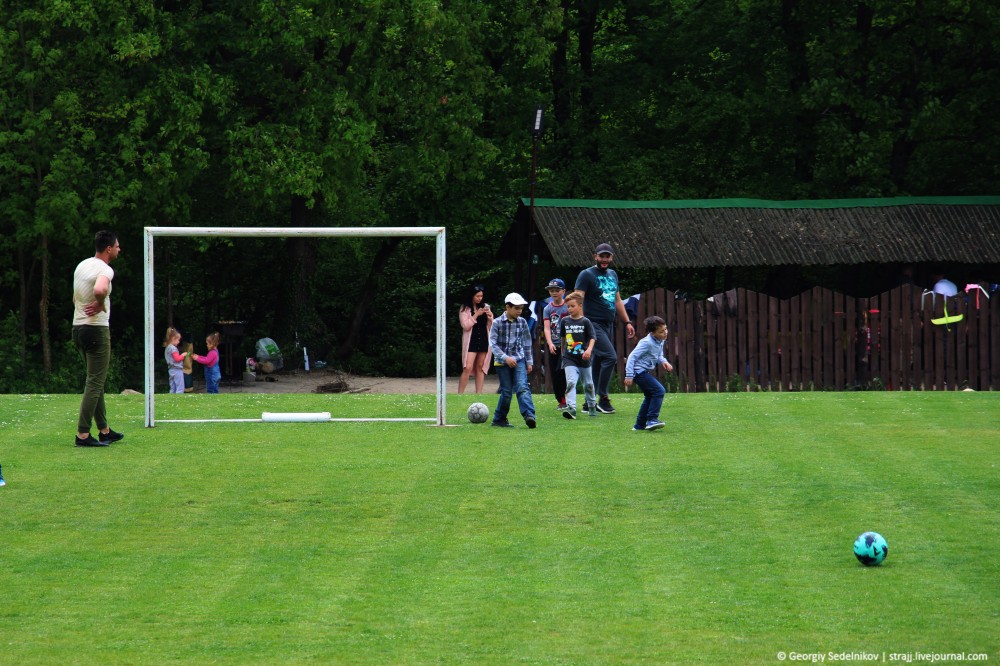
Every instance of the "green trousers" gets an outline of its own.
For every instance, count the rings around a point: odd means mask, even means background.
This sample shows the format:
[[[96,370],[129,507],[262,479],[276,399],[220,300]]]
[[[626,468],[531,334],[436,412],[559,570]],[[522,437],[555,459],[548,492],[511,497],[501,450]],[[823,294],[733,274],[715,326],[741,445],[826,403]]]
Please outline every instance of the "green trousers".
[[[105,384],[111,356],[110,327],[82,325],[72,327],[72,339],[83,358],[87,373],[83,396],[79,412],[78,432],[89,432],[93,421],[100,431],[108,427],[105,406]]]

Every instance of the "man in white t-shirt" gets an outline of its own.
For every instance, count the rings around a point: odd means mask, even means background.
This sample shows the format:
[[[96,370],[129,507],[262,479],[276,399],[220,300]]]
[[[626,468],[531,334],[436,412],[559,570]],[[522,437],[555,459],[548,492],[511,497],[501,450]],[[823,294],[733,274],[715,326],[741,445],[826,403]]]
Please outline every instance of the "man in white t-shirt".
[[[120,254],[120,246],[116,235],[109,231],[99,231],[95,236],[95,256],[84,260],[75,269],[73,283],[73,296],[74,310],[72,336],[74,343],[80,352],[87,369],[87,377],[80,409],[75,445],[85,447],[105,446],[122,439],[123,435],[111,430],[107,422],[104,397],[106,376],[110,363],[111,351],[109,322],[111,305],[110,297],[114,272],[110,265]],[[91,422],[96,423],[100,435],[95,439],[90,433]]]

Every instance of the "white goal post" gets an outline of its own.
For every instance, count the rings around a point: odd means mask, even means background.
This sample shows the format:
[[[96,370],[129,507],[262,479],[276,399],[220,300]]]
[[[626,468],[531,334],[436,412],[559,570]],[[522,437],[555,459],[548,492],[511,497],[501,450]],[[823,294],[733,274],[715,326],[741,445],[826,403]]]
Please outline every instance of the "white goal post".
[[[162,356],[155,353],[154,262],[154,238],[158,236],[189,237],[401,237],[434,237],[436,241],[436,311],[435,318],[436,340],[436,416],[424,418],[330,418],[324,420],[337,421],[430,421],[439,426],[445,425],[446,398],[445,355],[446,257],[446,232],[444,227],[248,227],[144,227],[144,242],[145,386],[145,427],[152,428],[155,424],[155,408],[154,375],[155,361]],[[256,422],[265,420],[263,416],[259,419],[162,419],[161,422]],[[287,418],[272,420],[296,420],[291,417]]]

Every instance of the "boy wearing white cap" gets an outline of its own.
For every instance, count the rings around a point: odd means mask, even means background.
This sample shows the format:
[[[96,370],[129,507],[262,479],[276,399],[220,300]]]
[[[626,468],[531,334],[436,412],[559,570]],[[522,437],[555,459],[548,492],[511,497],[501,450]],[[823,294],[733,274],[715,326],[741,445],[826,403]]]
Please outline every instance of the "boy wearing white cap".
[[[526,320],[520,316],[522,309],[527,303],[519,293],[510,293],[505,298],[505,311],[502,317],[495,319],[489,335],[490,346],[493,356],[500,387],[500,396],[493,418],[492,427],[512,427],[507,418],[512,398],[516,394],[520,412],[529,428],[536,428],[535,410],[527,377],[531,371],[533,364],[531,335]]]

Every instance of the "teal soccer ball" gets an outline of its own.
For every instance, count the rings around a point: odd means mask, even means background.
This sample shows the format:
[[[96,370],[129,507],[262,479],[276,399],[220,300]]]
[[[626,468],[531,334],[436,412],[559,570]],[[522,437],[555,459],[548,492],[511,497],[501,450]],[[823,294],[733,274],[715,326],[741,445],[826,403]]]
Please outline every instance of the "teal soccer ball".
[[[866,566],[875,566],[880,564],[884,560],[887,555],[888,547],[886,540],[879,534],[874,532],[866,532],[858,536],[854,544],[854,553],[859,562]]]

